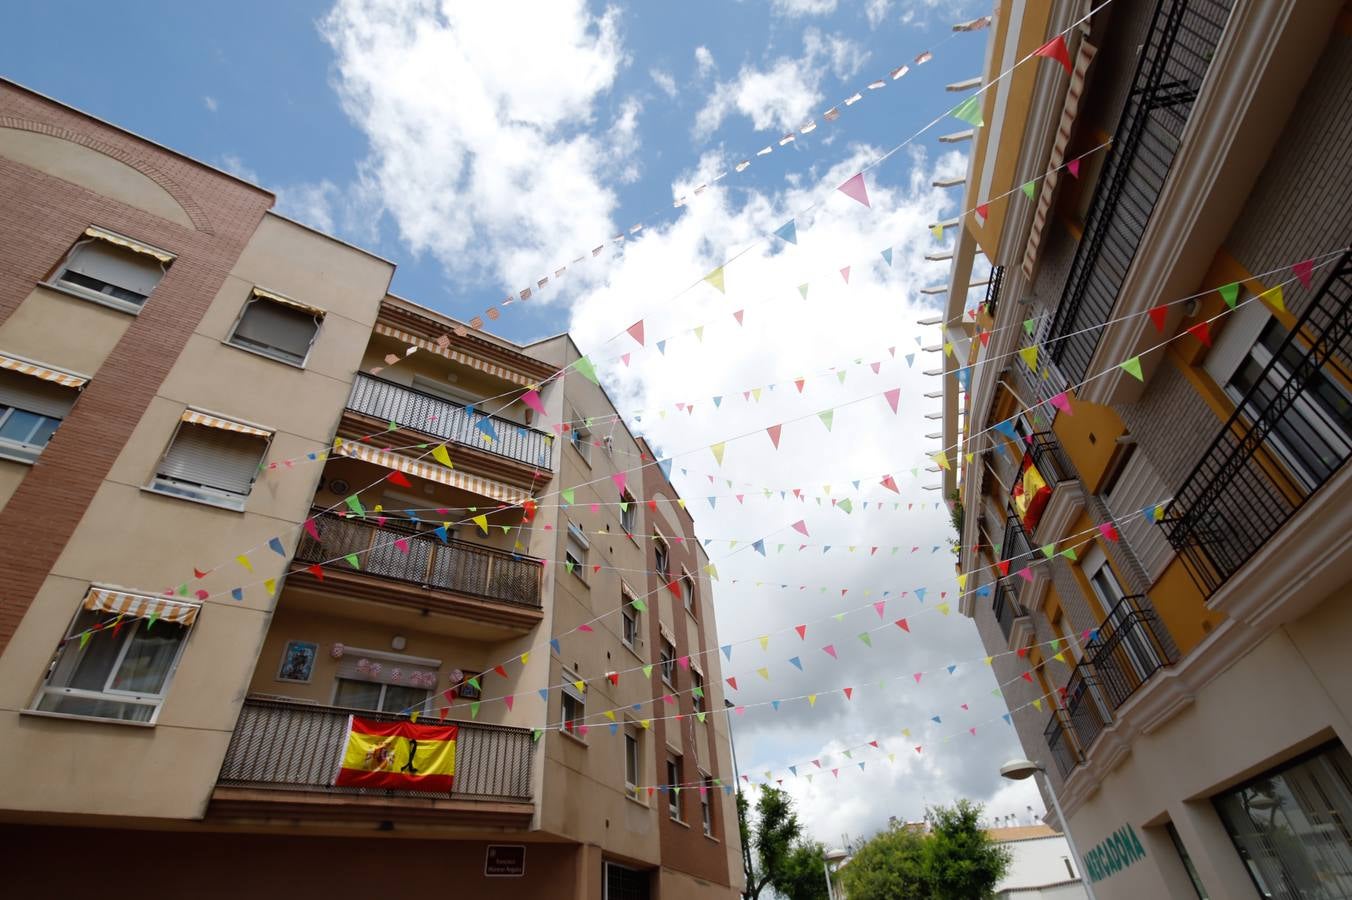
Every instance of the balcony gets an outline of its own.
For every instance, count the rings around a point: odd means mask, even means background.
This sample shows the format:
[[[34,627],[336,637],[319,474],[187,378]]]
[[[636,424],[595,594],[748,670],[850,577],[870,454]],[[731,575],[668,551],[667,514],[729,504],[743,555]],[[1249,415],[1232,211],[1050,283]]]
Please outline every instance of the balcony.
[[[1000,297],[1004,270],[1004,266],[995,266],[991,270],[987,286],[986,294],[982,304],[985,313],[994,322]]]
[[[1089,642],[1067,685],[1064,696],[1066,716],[1079,749],[1086,754],[1101,731],[1112,722],[1115,713],[1154,673],[1176,661],[1178,656],[1176,646],[1144,594],[1123,597],[1109,612]]]
[[[993,604],[993,612],[1004,636],[1008,642],[1017,620],[1028,615],[1018,603],[1014,593],[1005,587],[1004,582],[999,582],[996,586]]]
[[[1050,752],[1063,779],[1067,777],[1080,762],[1080,754],[1065,710],[1054,707],[1052,715],[1044,729],[1044,736]]]
[[[1233,0],[1159,0],[1118,125],[1053,322],[1047,340],[1060,373],[1071,383],[1083,381],[1102,332],[1099,326],[1107,321],[1165,183],[1198,94],[1227,22]]]
[[[1296,327],[1275,349],[1268,347],[1269,360],[1175,496],[1163,523],[1170,543],[1180,553],[1197,585],[1210,596],[1266,544],[1310,497],[1344,465],[1352,453],[1352,411],[1340,382],[1352,368],[1352,254],[1344,254],[1299,319]]]
[[[389,521],[382,525],[371,520],[314,510],[314,520],[320,540],[303,533],[294,560],[306,566],[341,559],[348,554],[357,554],[362,569],[352,571],[345,565],[325,568],[323,584],[326,591],[432,612],[440,612],[522,632],[542,621],[541,560],[454,539],[442,540],[429,531]],[[297,582],[317,585],[317,580],[302,567],[290,576]],[[402,541],[407,553],[394,542]]]
[[[1032,435],[1031,443],[1027,452],[1048,487],[1054,490],[1059,484],[1078,480],[1078,474],[1069,458],[1051,432],[1039,432]]]
[[[401,791],[333,786],[345,744],[349,714],[380,721],[396,721],[399,717],[390,714],[247,697],[228,746],[207,818],[282,817],[291,820],[311,818],[324,822],[404,819],[430,824],[482,827],[526,827],[533,813],[532,792],[533,743],[529,729],[458,721],[454,785],[450,792]],[[424,718],[434,724],[453,724]]]
[[[464,405],[362,373],[357,373],[347,406],[348,410],[383,423],[393,423],[406,428],[519,464],[534,470],[550,470],[552,463],[552,449],[549,435],[505,418],[469,410]],[[484,440],[489,429],[497,436],[492,441]]]
[[[1017,516],[1009,514],[1007,518],[1000,554],[1002,560],[1008,560],[1025,564],[1031,561],[1031,544]],[[1021,566],[1014,566],[1012,570]]]

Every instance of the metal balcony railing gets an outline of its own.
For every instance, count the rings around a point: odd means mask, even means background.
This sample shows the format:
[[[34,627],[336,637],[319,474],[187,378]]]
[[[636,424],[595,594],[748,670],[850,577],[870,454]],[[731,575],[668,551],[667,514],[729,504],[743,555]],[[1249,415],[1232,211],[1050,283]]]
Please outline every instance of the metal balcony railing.
[[[1296,328],[1277,344],[1277,333],[1258,340],[1270,361],[1250,379],[1250,388],[1174,497],[1163,524],[1171,545],[1180,552],[1195,581],[1208,595],[1216,590],[1264,545],[1310,497],[1344,465],[1352,453],[1352,407],[1344,384],[1352,369],[1352,252],[1344,254],[1300,317]],[[1245,365],[1257,372],[1258,355],[1253,351]]]
[[[1104,727],[1111,722],[1111,716],[1101,698],[1093,671],[1086,660],[1082,660],[1075,667],[1065,689],[1064,697],[1066,716],[1078,746],[1087,752]]]
[[[315,510],[314,521],[320,536],[319,541],[307,533],[303,534],[294,558],[301,563],[321,563],[356,553],[364,573],[477,598],[536,608],[541,608],[541,562],[535,558],[501,551],[454,539],[442,541],[433,534],[408,525],[390,522],[380,525],[370,519],[340,516]],[[407,553],[394,544],[397,539],[406,540]]]
[[[1048,337],[1052,357],[1062,375],[1072,384],[1084,379],[1102,330],[1099,326],[1107,321],[1166,180],[1194,104],[1226,25],[1233,0],[1159,0],[1138,63],[1130,90],[1085,225]]]
[[[1063,779],[1067,777],[1081,761],[1077,745],[1065,711],[1054,707],[1052,715],[1044,729],[1044,737],[1052,756]]]
[[[1011,571],[1031,562],[1031,545],[1018,517],[1010,513],[1007,518],[1000,555],[1002,560],[1010,560],[1017,564],[1011,567]]]
[[[333,781],[345,748],[349,714],[379,721],[397,721],[401,717],[374,711],[316,706],[294,702],[246,698],[230,741],[218,780],[219,785],[337,794],[434,799],[472,799],[532,801],[532,740],[530,729],[476,723],[421,719],[424,724],[458,724],[453,787],[449,792],[403,791],[333,786]]]
[[[988,316],[994,319],[1000,298],[1004,270],[1004,266],[996,266],[991,269],[985,297],[982,304]]]
[[[1039,432],[1032,435],[1032,441],[1027,452],[1032,458],[1032,462],[1042,476],[1048,487],[1055,489],[1058,484],[1078,479],[1078,473],[1052,432]]]
[[[1158,670],[1176,661],[1177,651],[1171,637],[1146,597],[1142,594],[1122,598],[1109,612],[1086,648],[1085,657],[1093,669],[1104,699],[1114,711]]]
[[[464,405],[362,373],[357,373],[347,406],[353,411],[501,456],[534,467],[550,469],[552,460],[550,443],[544,433],[501,417],[470,411]],[[489,441],[479,423],[489,422],[497,438]]]
[[[1009,640],[1014,622],[1018,618],[1027,615],[1017,601],[1013,592],[1007,589],[1002,581],[996,585],[993,603],[993,612],[1007,641]]]

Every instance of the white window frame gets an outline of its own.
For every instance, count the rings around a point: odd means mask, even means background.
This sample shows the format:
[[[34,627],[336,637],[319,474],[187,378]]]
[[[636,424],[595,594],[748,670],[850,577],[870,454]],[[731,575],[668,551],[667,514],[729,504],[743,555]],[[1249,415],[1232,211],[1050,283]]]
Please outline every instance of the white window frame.
[[[669,687],[675,687],[676,652],[675,643],[664,634],[661,637],[661,643],[659,649],[659,667],[662,682]],[[670,657],[666,654],[670,647]]]
[[[185,626],[174,623],[167,623],[184,629],[183,636],[168,667],[161,690],[157,693],[126,691],[108,687],[109,683],[118,673],[134,637],[142,622],[140,618],[123,619],[127,633],[118,637],[122,642],[101,691],[49,685],[46,681],[59,663],[65,648],[59,645],[49,664],[49,671],[30,704],[29,712],[38,715],[106,722],[148,727],[155,725],[196,624]],[[151,717],[143,722],[135,720],[86,715],[38,709],[41,700],[47,695],[116,702],[152,707]],[[63,642],[69,638],[83,610],[83,600],[70,621]],[[74,652],[81,656],[88,650],[77,646]],[[111,622],[119,617],[113,613],[104,613]],[[90,642],[105,636],[100,632],[91,637]],[[77,668],[79,664],[78,658],[72,665],[72,669]]]
[[[637,652],[639,646],[642,642],[640,626],[641,622],[641,614],[639,610],[632,606],[632,601],[637,598],[633,591],[626,585],[621,583],[621,615],[622,619],[621,636],[621,642],[631,650]],[[634,637],[632,641],[626,638],[625,633],[626,624],[632,624]]]
[[[34,463],[46,448],[46,443],[39,445],[0,436],[0,457],[23,463]],[[57,424],[48,438],[48,444],[69,414],[70,410],[64,416],[58,417],[20,406],[12,406],[0,403],[0,426],[4,425],[15,410],[39,417],[43,421],[54,420]],[[71,387],[59,386],[64,390],[69,391],[73,397],[71,404],[72,409],[84,387]],[[7,373],[19,379],[36,377],[19,372],[11,371]],[[30,438],[37,429],[36,425],[29,433]],[[10,358],[23,360],[23,358],[7,354]],[[44,365],[43,368],[52,368],[56,371],[65,371]]]
[[[569,442],[590,469],[592,463],[592,446],[590,442],[593,432],[584,424],[584,420],[574,408],[571,412],[571,420],[569,434]]]
[[[364,709],[364,707],[341,707],[338,702],[338,695],[341,682],[347,681],[355,683],[377,685],[380,689],[377,705],[369,710],[376,713],[395,714],[402,712],[402,710],[388,710],[384,709],[387,688],[393,687],[405,689],[422,690],[424,695],[422,702],[419,706],[425,705],[427,700],[433,693],[427,689],[413,688],[409,685],[392,684],[385,682],[339,676],[334,676],[334,685],[330,705],[336,708],[351,708]]]
[[[621,501],[627,504],[627,508],[620,508],[620,521],[621,529],[628,535],[632,537],[636,532],[638,513],[638,502],[626,488],[621,494]]]
[[[642,782],[643,774],[642,733],[638,726],[627,722],[623,727],[624,743],[624,774],[626,793],[635,800],[639,799],[639,786]],[[631,774],[630,770],[631,761],[635,769]]]
[[[673,788],[679,785],[682,774],[682,755],[669,751],[667,755],[667,795],[669,817],[675,821],[684,823],[679,793]],[[670,781],[674,777],[677,782]]]
[[[653,536],[654,548],[654,562],[655,570],[663,579],[664,587],[670,580],[671,548],[663,535],[655,531]]]
[[[251,290],[239,312],[227,336],[225,343],[236,349],[300,369],[306,368],[326,316],[316,313],[312,314],[315,326],[304,354],[299,362],[281,356],[256,346],[236,342],[237,331],[249,309],[256,303],[265,303],[283,307],[289,306],[272,298],[273,292],[267,291]],[[304,305],[297,303],[292,309],[299,313],[304,311],[296,307]]]
[[[242,513],[257,481],[257,471],[251,479],[248,492],[239,494],[207,485],[198,485],[162,478],[159,473],[167,456],[185,425],[193,427],[206,427],[185,422],[180,420],[155,465],[149,482],[143,489],[160,495],[235,511]],[[263,442],[263,449],[260,455],[260,468],[266,461],[275,431],[251,425],[269,432],[267,438],[259,437]]]
[[[683,604],[686,610],[692,618],[698,619],[696,604],[696,583],[694,578],[688,570],[683,567],[680,582]]]
[[[91,244],[104,244],[116,248],[111,252],[140,255],[135,251],[103,238],[84,233],[72,244],[53,271],[51,277],[43,285],[56,291],[84,299],[132,315],[138,315],[150,299],[155,289],[175,260],[175,256],[149,244],[105,229],[97,229],[111,237],[147,248],[170,258],[168,262],[157,260],[161,267],[160,278],[140,303],[116,297],[73,282],[62,281],[62,277],[68,270],[73,257],[81,247]],[[130,289],[108,282],[111,286],[130,291]]]
[[[706,772],[699,770],[702,790],[700,794],[701,818],[704,836],[714,838],[713,827],[713,815],[712,798],[713,788],[710,775]]]
[[[570,561],[574,563],[572,574],[584,584],[588,583],[586,575],[590,545],[583,530],[573,522],[568,520],[565,531],[565,546],[564,553],[566,562]],[[583,558],[579,561],[573,552],[572,545],[575,541],[579,545],[583,553]]]
[[[580,716],[573,717],[585,725],[586,713],[586,705],[585,692],[579,691],[572,683],[581,679],[578,674],[566,668],[561,668],[563,683],[560,692],[560,721],[558,727],[559,731],[585,744],[585,737],[577,733],[577,727],[569,729],[568,724],[575,720],[567,716],[564,698],[569,698],[580,706]]]

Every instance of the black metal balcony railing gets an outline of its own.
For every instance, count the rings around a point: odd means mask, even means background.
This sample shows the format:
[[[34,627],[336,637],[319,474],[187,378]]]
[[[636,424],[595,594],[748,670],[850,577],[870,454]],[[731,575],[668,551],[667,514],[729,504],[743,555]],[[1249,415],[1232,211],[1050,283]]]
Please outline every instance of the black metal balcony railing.
[[[1176,660],[1177,652],[1174,643],[1145,595],[1132,595],[1122,599],[1109,612],[1086,648],[1085,657],[1093,668],[1104,698],[1112,709],[1117,709],[1155,672]]]
[[[541,565],[538,559],[505,552],[454,539],[443,542],[433,535],[407,525],[388,522],[381,526],[372,520],[338,516],[316,510],[314,520],[321,539],[316,540],[307,533],[302,535],[295,557],[298,562],[319,563],[357,553],[363,571],[373,575],[473,597],[537,608],[541,607]],[[399,539],[407,540],[407,552],[402,551],[394,542]]]
[[[353,411],[501,456],[532,466],[548,469],[551,465],[551,448],[546,434],[507,419],[477,412],[469,413],[464,405],[362,373],[357,373],[347,406]],[[488,442],[478,423],[488,419],[497,437]]]
[[[1048,487],[1053,488],[1062,483],[1078,479],[1078,474],[1064,450],[1051,432],[1040,432],[1033,435],[1028,452],[1032,459],[1032,463],[1038,470]]]
[[[1004,266],[996,266],[991,269],[985,297],[982,304],[988,316],[994,319],[1000,298],[1004,271]]]
[[[1066,778],[1080,762],[1080,756],[1065,711],[1055,707],[1044,731],[1044,737],[1062,778]]]
[[[1352,406],[1342,385],[1352,370],[1352,254],[1344,254],[1299,319],[1296,327],[1277,347],[1264,346],[1271,359],[1251,380],[1252,385],[1176,494],[1163,523],[1170,543],[1181,554],[1195,581],[1208,595],[1216,590],[1261,548],[1311,496],[1345,464],[1352,453]]]
[[[994,615],[1007,641],[1010,637],[1015,619],[1027,615],[1017,601],[1013,592],[1006,588],[1003,582],[996,584],[993,605]]]
[[[1097,682],[1087,660],[1083,659],[1075,667],[1065,689],[1064,698],[1066,715],[1078,746],[1087,751],[1104,727],[1111,722],[1111,716],[1103,704],[1099,694]]]
[[[386,722],[399,720],[397,715],[364,710],[314,706],[292,702],[247,698],[230,740],[218,780],[220,785],[337,794],[434,799],[471,799],[532,801],[532,740],[530,729],[476,723],[421,719],[424,724],[458,724],[454,781],[451,792],[402,791],[334,786],[332,782],[345,748],[349,714]]]
[[[1031,544],[1017,516],[1010,514],[1007,519],[1000,555],[1002,560],[1011,560],[1017,563],[1026,564],[1031,561]]]
[[[1054,362],[1067,380],[1077,384],[1086,375],[1104,323],[1109,317],[1171,167],[1195,101],[1228,18],[1233,0],[1159,0],[1140,56],[1130,92],[1116,131],[1048,337]]]

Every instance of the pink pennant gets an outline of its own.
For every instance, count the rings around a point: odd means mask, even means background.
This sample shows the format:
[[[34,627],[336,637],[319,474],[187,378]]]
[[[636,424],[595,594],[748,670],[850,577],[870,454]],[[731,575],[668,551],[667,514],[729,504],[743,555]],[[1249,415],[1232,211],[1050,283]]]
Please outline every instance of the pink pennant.
[[[874,374],[879,374],[880,370],[881,362],[873,362],[869,364]]]
[[[745,494],[736,494],[735,497],[739,505],[744,505],[744,500]]]
[[[304,523],[304,529],[313,539],[317,541],[321,540],[317,525],[314,519],[307,519]]]
[[[1080,159],[1076,158],[1069,162],[1066,167],[1071,176],[1077,179],[1079,178],[1080,163]]]
[[[612,479],[618,490],[622,492],[625,490],[627,481],[627,473],[622,471],[613,474]]]
[[[594,631],[591,625],[586,624],[582,624],[577,627],[577,631],[590,633]]]
[[[210,596],[208,592],[202,589],[199,589],[194,592],[194,596],[200,601],[205,601]]]
[[[688,670],[690,666],[690,658],[688,655],[684,655],[678,658],[678,664],[682,670]]]
[[[1299,280],[1303,287],[1307,289],[1311,287],[1314,264],[1313,259],[1308,259],[1297,263],[1292,266],[1292,270]]]
[[[503,699],[509,712],[513,709],[514,703],[514,695],[506,695]]]
[[[800,395],[803,391],[804,386],[805,382],[805,379],[800,378],[793,381]]]
[[[913,674],[913,678],[918,685],[922,679],[923,673],[918,672]]]
[[[1108,540],[1115,542],[1119,540],[1119,534],[1112,522],[1105,522],[1098,526],[1101,535]]]
[[[837,653],[835,648],[833,644],[828,644],[821,649],[829,655],[834,659],[838,659]]]
[[[877,601],[873,603],[873,607],[878,615],[881,621],[884,617],[885,601]]]
[[[733,313],[734,317],[740,326],[743,322],[744,310],[738,310]]]
[[[632,325],[627,330],[628,334],[641,346],[644,346],[644,324],[643,320],[639,320]]]
[[[839,270],[842,277],[846,284],[848,285],[849,281],[850,271],[850,266],[845,266]]]
[[[963,703],[960,705],[963,710],[969,710],[969,706],[967,703]]]
[[[778,449],[782,424],[777,424],[767,428],[766,431],[775,448]]]
[[[1050,401],[1055,408],[1068,415],[1073,415],[1070,402],[1066,393],[1062,392],[1051,397]]]
[[[858,173],[839,186],[838,190],[865,206],[870,206],[863,174]]]
[[[1030,583],[1033,581],[1033,576],[1029,567],[1025,566],[1017,574],[1026,581]]]
[[[627,367],[631,366],[630,365],[631,353],[623,353],[620,358],[623,364]]]
[[[410,548],[409,541],[404,538],[397,538],[393,543],[400,552],[406,554],[410,552]]]
[[[977,730],[975,726],[969,728],[969,733],[974,736],[975,736]]]
[[[894,492],[899,494],[899,489],[893,477],[889,474],[882,477],[880,484]]]
[[[900,388],[895,388],[884,392],[884,396],[895,414],[898,410],[898,405],[900,390]]]
[[[793,523],[791,527],[805,536],[810,536],[804,520],[800,520],[797,522]],[[799,495],[799,489],[794,489],[793,491],[795,495]]]

